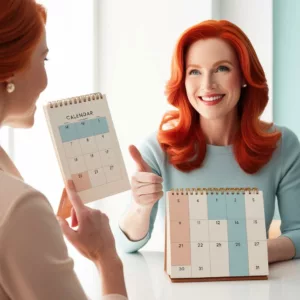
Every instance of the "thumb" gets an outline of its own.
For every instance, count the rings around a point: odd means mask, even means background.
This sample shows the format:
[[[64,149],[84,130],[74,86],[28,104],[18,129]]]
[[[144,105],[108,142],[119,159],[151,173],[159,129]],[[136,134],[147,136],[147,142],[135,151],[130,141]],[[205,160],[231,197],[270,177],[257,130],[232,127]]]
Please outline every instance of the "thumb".
[[[129,151],[131,156],[137,165],[137,167],[138,171],[143,172],[152,172],[152,170],[150,166],[145,162],[136,146],[132,145],[129,146]]]
[[[70,242],[74,241],[76,233],[75,231],[71,229],[67,221],[64,219],[60,217],[57,217],[57,219],[60,225],[61,229],[63,233],[67,238]]]

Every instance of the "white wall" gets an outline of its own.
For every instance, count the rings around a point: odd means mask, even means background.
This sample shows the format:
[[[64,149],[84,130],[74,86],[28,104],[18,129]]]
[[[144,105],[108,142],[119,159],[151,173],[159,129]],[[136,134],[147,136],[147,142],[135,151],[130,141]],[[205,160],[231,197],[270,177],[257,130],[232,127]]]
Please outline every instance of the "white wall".
[[[57,209],[63,184],[46,123],[42,106],[45,101],[51,101],[65,97],[92,92],[93,86],[93,1],[67,0],[54,1],[48,0],[39,0],[38,2],[44,4],[48,12],[48,19],[46,27],[47,33],[47,41],[50,51],[48,56],[49,60],[46,64],[48,76],[48,87],[42,94],[37,105],[38,108],[35,117],[35,126],[29,130],[19,129],[14,131],[15,137],[15,143],[14,156],[15,162],[26,181],[46,194],[55,210]]]
[[[227,1],[217,0],[220,11],[216,15],[221,19],[226,19],[238,25],[246,34],[252,43],[264,70],[266,75],[269,88],[269,96],[270,100],[266,109],[262,116],[262,119],[269,122],[273,120],[273,104],[272,106],[273,98],[272,94],[273,84],[273,78],[272,74],[273,70],[273,0],[253,0],[249,1],[243,0],[225,0]]]
[[[195,24],[211,17],[211,1],[203,0],[161,0],[145,1],[133,0],[129,1],[107,0],[102,0],[99,9],[99,43],[100,47],[99,72],[99,89],[107,94],[114,121],[126,163],[129,175],[135,171],[135,165],[130,156],[127,149],[129,144],[136,144],[148,134],[157,129],[164,113],[169,108],[164,95],[165,84],[169,77],[172,53],[178,38],[185,29]],[[119,215],[124,211],[130,200],[130,193],[126,193],[97,203],[97,207],[109,211],[114,211],[115,215],[111,214],[111,219]],[[163,234],[163,223],[159,222],[156,227],[151,242],[147,245],[148,249],[161,249]],[[112,220],[115,226],[116,218]]]

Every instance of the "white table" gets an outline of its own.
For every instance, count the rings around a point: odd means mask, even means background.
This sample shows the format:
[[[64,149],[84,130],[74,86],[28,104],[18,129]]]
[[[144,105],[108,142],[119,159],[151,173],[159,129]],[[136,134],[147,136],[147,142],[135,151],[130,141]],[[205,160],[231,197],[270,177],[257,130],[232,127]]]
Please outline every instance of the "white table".
[[[164,256],[163,252],[152,252],[143,251],[133,254],[120,253],[124,266],[125,278],[128,294],[130,300],[180,300],[200,300],[198,299],[217,300],[282,300],[299,299],[300,295],[300,260],[296,260],[279,263],[274,264],[270,266],[270,275],[268,280],[258,281],[239,281],[217,282],[179,283],[172,283],[165,273],[163,268],[164,262]],[[84,273],[81,267],[79,278],[82,283],[87,294],[91,300],[96,300],[100,299],[100,284],[97,273],[93,265],[89,263]]]

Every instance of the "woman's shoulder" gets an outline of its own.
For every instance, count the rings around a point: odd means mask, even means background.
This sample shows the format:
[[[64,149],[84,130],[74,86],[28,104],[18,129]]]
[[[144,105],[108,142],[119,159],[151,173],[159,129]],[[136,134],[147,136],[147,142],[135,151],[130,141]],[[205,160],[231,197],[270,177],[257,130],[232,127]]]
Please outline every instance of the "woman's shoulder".
[[[138,142],[138,147],[141,152],[146,153],[150,152],[160,154],[160,155],[164,153],[163,152],[157,138],[158,132],[159,131],[154,131],[149,134],[148,134],[144,137]]]
[[[40,192],[24,182],[24,181],[0,170],[0,200],[0,229],[7,225],[9,221],[12,214],[17,211],[24,210],[29,207],[39,210],[40,209],[47,210],[52,209],[48,201],[44,195]],[[41,205],[36,205],[38,203]]]
[[[281,133],[281,139],[282,143],[294,143],[299,141],[299,139],[295,132],[286,126],[274,124],[273,125],[271,128],[271,132],[273,132],[277,131]]]

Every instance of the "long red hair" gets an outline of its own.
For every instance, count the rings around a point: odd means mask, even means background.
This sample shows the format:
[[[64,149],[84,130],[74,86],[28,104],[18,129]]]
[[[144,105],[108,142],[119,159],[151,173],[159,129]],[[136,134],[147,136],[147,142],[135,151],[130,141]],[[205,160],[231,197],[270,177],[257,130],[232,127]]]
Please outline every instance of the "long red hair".
[[[160,125],[157,137],[162,149],[167,153],[170,163],[176,168],[184,172],[188,172],[201,167],[206,154],[206,143],[205,138],[200,127],[199,114],[191,105],[187,97],[185,86],[185,60],[188,49],[195,42],[201,39],[214,38],[220,38],[230,44],[236,52],[241,68],[242,73],[247,83],[247,87],[242,90],[238,104],[239,128],[233,143],[233,149],[236,161],[246,173],[253,174],[263,167],[271,158],[281,136],[280,131],[271,131],[272,123],[265,123],[259,119],[268,102],[268,87],[263,69],[251,43],[245,34],[240,28],[228,21],[222,20],[207,20],[187,29],[178,40],[172,59],[171,72],[171,77],[167,83],[165,92],[169,103],[179,110],[170,111],[165,114]],[[167,129],[163,127],[170,124],[174,124]]]
[[[35,2],[35,0],[6,0],[4,1],[0,1],[0,82],[4,82],[11,77],[17,72],[22,71],[27,65],[29,63],[32,52],[41,37],[45,27],[46,19],[46,12],[43,6]]]

